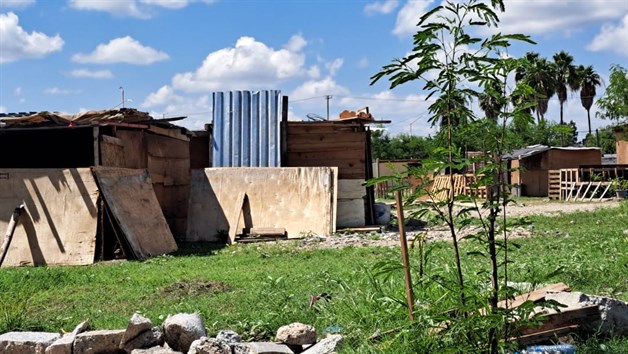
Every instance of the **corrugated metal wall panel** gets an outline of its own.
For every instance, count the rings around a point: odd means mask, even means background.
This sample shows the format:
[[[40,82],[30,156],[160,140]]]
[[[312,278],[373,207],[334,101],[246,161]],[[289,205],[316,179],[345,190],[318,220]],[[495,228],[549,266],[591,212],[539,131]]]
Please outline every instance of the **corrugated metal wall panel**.
[[[277,90],[269,90],[267,91],[241,91],[213,92],[213,133],[212,150],[213,156],[212,167],[281,167],[280,134],[281,108],[282,100],[281,92]]]

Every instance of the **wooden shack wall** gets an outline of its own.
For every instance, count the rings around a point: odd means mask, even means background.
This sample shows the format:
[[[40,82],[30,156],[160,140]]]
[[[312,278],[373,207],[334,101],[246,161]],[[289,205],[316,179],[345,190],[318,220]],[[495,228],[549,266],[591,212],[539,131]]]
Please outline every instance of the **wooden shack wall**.
[[[628,130],[626,131],[619,131],[615,132],[616,144],[617,164],[628,164]]]
[[[174,137],[158,134],[145,130],[116,129],[115,134],[124,148],[124,163],[122,167],[140,169],[148,169],[155,193],[173,235],[182,238],[186,235],[187,219],[187,209],[190,185],[190,141],[182,135],[178,137]]]
[[[365,180],[371,177],[372,169],[366,165],[371,163],[368,140],[368,133],[363,126],[335,124],[327,122],[318,123],[298,122],[288,122],[285,136],[287,141],[284,161],[281,164],[286,167],[338,167],[338,197],[337,227],[358,227],[370,222],[372,211],[371,202],[373,193],[366,188],[361,186]]]
[[[574,150],[552,149],[519,160],[519,163],[524,169],[518,172],[522,187],[522,195],[528,196],[541,197],[548,196],[548,175],[550,170],[569,168],[577,168],[581,165],[597,165],[601,164],[601,151],[593,149]]]

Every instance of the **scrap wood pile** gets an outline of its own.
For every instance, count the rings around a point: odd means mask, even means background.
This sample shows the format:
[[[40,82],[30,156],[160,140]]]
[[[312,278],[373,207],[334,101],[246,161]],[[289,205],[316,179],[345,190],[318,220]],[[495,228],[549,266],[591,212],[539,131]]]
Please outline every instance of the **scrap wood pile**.
[[[476,186],[477,180],[482,175],[464,174],[454,174],[453,176],[449,175],[442,175],[436,176],[430,189],[430,193],[433,194],[434,198],[441,201],[447,200],[453,196],[463,195],[470,196],[475,196],[479,198],[486,198],[486,186]]]
[[[575,333],[584,334],[594,334],[623,336],[628,335],[628,303],[615,299],[587,295],[580,292],[572,292],[568,286],[562,283],[557,283],[522,294],[512,299],[500,302],[498,306],[504,308],[516,308],[529,301],[539,305],[533,310],[533,315],[540,319],[540,324],[533,326],[518,327],[519,335],[516,339],[520,345],[542,344],[551,342],[568,340],[570,335]],[[542,305],[546,302],[555,303],[558,307]]]

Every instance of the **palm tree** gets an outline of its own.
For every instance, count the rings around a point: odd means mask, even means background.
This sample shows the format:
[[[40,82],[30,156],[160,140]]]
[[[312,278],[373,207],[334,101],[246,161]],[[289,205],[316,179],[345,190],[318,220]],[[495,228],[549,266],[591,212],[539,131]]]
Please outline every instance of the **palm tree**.
[[[549,99],[555,94],[555,67],[553,63],[544,58],[541,58],[538,53],[528,52],[522,59],[524,64],[516,70],[515,79],[518,82],[524,82],[537,92],[537,96],[531,100],[537,103],[533,109],[536,113],[538,122],[545,119],[545,113],[547,112]]]
[[[590,114],[590,109],[594,101],[594,98],[596,94],[596,87],[601,85],[601,79],[598,73],[594,71],[593,67],[591,66],[584,67],[583,65],[579,65],[576,70],[579,84],[580,88],[580,97],[582,106],[586,109],[587,113],[588,121],[589,135],[592,134]]]
[[[554,73],[555,75],[556,92],[560,103],[560,124],[564,125],[563,114],[563,105],[567,98],[567,90],[577,91],[579,84],[575,66],[573,63],[574,59],[570,54],[564,51],[561,51],[553,55],[553,59],[556,69]]]
[[[504,105],[498,98],[503,94],[503,90],[501,86],[494,82],[485,87],[485,91],[478,96],[479,100],[479,106],[482,111],[484,111],[486,117],[494,121],[497,121],[500,113]]]

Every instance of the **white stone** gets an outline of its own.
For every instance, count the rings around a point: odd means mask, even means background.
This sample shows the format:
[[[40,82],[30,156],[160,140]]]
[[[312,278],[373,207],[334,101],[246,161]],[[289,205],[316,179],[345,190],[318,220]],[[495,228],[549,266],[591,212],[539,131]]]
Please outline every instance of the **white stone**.
[[[336,354],[337,350],[341,347],[343,340],[343,336],[338,334],[329,334],[328,336],[312,346],[307,349],[301,354]]]
[[[316,342],[316,331],[313,326],[296,322],[285,326],[280,327],[277,331],[276,339],[278,343],[279,342],[284,343],[290,345],[299,345],[312,344]]]
[[[73,352],[76,353],[89,354],[94,353],[108,353],[117,351],[125,331],[126,330],[97,330],[95,331],[90,331],[79,334],[76,336],[73,347]]]
[[[220,341],[224,342],[228,344],[241,342],[241,336],[237,333],[235,331],[229,330],[222,330],[216,335],[216,339]]]
[[[46,348],[45,354],[72,354],[72,350],[75,337],[74,333],[70,333],[58,339]]]
[[[187,354],[231,354],[231,350],[230,346],[226,343],[217,339],[213,338],[202,337],[196,340],[191,344]]]
[[[192,314],[177,314],[173,316],[169,316],[163,323],[164,333],[164,337],[170,348],[177,351],[186,352],[189,350],[190,346],[195,340],[199,339],[207,334],[202,319],[198,313],[194,313]]]
[[[8,332],[0,335],[0,353],[5,354],[44,354],[47,347],[61,337],[60,333],[38,332]]]
[[[246,343],[242,343],[249,347],[250,351],[247,354],[295,354],[287,345],[277,343],[265,342],[248,342]]]

